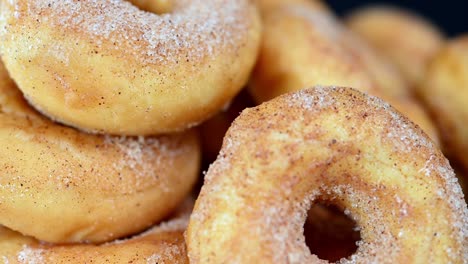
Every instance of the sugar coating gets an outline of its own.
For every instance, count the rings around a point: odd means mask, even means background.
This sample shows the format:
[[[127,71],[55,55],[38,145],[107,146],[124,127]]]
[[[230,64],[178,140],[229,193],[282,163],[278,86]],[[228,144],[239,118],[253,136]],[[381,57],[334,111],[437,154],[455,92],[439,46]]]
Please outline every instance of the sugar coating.
[[[182,253],[179,247],[171,245],[166,245],[165,250],[162,254],[154,254],[146,259],[147,264],[170,264],[175,263],[178,255],[179,257]]]
[[[250,21],[243,20],[248,1],[213,0],[209,1],[197,0],[178,0],[173,2],[173,9],[171,13],[159,15],[143,11],[125,0],[95,0],[87,1],[65,0],[51,0],[47,1],[28,1],[27,10],[19,10],[18,4],[22,1],[10,1],[9,4],[15,6],[15,17],[20,20],[22,15],[26,14],[35,18],[42,23],[48,23],[52,27],[56,27],[86,35],[92,43],[98,47],[104,43],[111,44],[114,49],[140,59],[142,64],[172,64],[184,60],[197,60],[220,53],[225,49],[230,48],[247,34]],[[59,48],[56,55],[66,56]],[[0,19],[5,20],[4,16]]]
[[[441,159],[440,155],[431,154],[427,160],[421,172],[428,177],[441,177],[444,181],[442,189],[437,190],[438,196],[442,199],[447,200],[453,215],[450,217],[455,220],[452,224],[460,233],[453,237],[457,239],[459,244],[465,246],[462,253],[468,260],[468,211],[463,199],[464,195],[456,176],[447,159]],[[421,137],[421,130],[413,124],[405,117],[397,113],[388,103],[377,97],[369,95],[367,103],[374,108],[384,110],[388,113],[389,121],[389,131],[387,137],[398,150],[409,153],[413,153],[423,147],[429,149],[435,149],[433,142],[426,137]],[[325,108],[321,102],[333,99],[324,99],[330,96],[330,87],[319,87],[314,87],[313,93],[307,90],[300,91],[290,96],[288,102],[290,106],[295,105],[307,110],[318,109]],[[342,88],[336,87],[332,87],[333,90],[342,90]],[[405,213],[404,206],[401,212]]]
[[[17,259],[19,263],[30,264],[40,264],[45,263],[42,253],[45,252],[41,249],[32,249],[25,245],[24,247],[23,245],[23,250],[18,254],[18,258]]]
[[[185,214],[180,217],[160,224],[142,233],[127,239],[117,240],[103,244],[102,247],[108,247],[110,248],[114,245],[124,244],[128,242],[136,241],[147,236],[173,232],[182,231],[186,229],[188,222],[188,215]],[[185,254],[177,245],[166,243],[161,244],[163,245],[158,245],[158,250],[163,252],[155,253],[145,259],[148,264],[153,264],[157,263],[161,264],[166,263],[174,263],[174,261],[180,259],[180,255]],[[46,249],[24,245],[22,250],[17,255],[18,262],[24,264],[44,264],[48,262],[44,258],[48,253]]]
[[[129,241],[137,239],[142,238],[151,234],[156,234],[170,232],[181,231],[185,230],[188,224],[188,215],[183,215],[182,217],[175,219],[169,221],[163,222],[156,226],[147,230],[146,231],[127,239],[121,239],[106,243],[103,245],[108,245],[121,244],[126,242]]]
[[[174,160],[191,150],[189,150],[188,146],[175,141],[169,137],[145,137],[107,136],[104,136],[104,146],[116,147],[121,152],[122,156],[121,160],[117,160],[112,164],[116,171],[120,171],[124,168],[129,168],[136,177],[137,182],[137,186],[149,179],[157,179],[160,171],[154,169],[160,166],[166,168],[172,166]],[[162,189],[167,188],[162,184]]]
[[[313,25],[314,30],[318,30],[321,34],[330,38],[336,41],[340,40],[345,32],[345,28],[329,13],[325,12],[322,10],[314,10],[303,8],[302,6],[292,5],[286,5],[285,10],[290,14],[299,17],[308,21]]]
[[[227,132],[221,152],[217,160],[208,170],[202,190],[190,222],[187,237],[190,260],[195,263],[211,260],[221,260],[225,257],[233,258],[233,263],[242,263],[244,255],[276,263],[328,263],[311,254],[304,243],[303,227],[310,204],[318,200],[326,200],[344,207],[347,214],[356,221],[363,237],[356,253],[338,263],[392,263],[412,258],[415,253],[429,261],[440,257],[441,251],[446,251],[447,261],[455,262],[467,254],[468,211],[461,189],[447,160],[420,129],[382,100],[348,88],[330,87],[316,87],[285,95],[254,108],[245,110]],[[412,196],[410,187],[404,185],[421,183],[414,190],[426,189],[424,195],[441,206],[438,213],[426,208],[414,208],[413,199],[421,204],[428,205],[421,196]],[[379,175],[380,171],[367,171],[361,155],[376,155],[388,153],[385,161],[375,157],[375,162],[382,163],[390,175]],[[328,167],[343,159],[351,163],[354,157],[358,169],[351,167],[348,173],[345,168],[339,167],[344,178],[331,174],[338,166],[327,172]],[[422,240],[417,243],[439,248],[410,252],[405,246],[415,234]],[[236,243],[234,247],[218,253],[210,251],[210,242],[230,245],[228,241],[217,241],[231,236]],[[306,159],[316,149],[322,151],[334,150],[327,160]],[[315,185],[308,195],[295,195],[300,183]],[[363,144],[371,138],[382,142],[370,146],[348,145],[357,140]],[[263,250],[236,254],[235,250],[244,246],[254,249],[260,245]],[[250,218],[234,221],[240,226],[230,226],[230,212],[239,218],[245,216]],[[449,243],[438,242],[438,232],[444,234]],[[309,180],[299,170],[315,174]],[[332,131],[333,139],[326,141],[333,126],[340,132]],[[417,217],[425,223],[417,223],[412,217]],[[367,182],[368,173],[374,175],[372,180]],[[244,230],[240,238],[235,230]],[[308,164],[303,168],[297,168],[297,164]],[[212,234],[223,234],[213,239]],[[416,211],[426,215],[415,216]],[[229,209],[224,206],[229,199]],[[244,239],[249,233],[256,234]],[[296,139],[302,135],[302,142]],[[393,169],[397,175],[391,175]]]

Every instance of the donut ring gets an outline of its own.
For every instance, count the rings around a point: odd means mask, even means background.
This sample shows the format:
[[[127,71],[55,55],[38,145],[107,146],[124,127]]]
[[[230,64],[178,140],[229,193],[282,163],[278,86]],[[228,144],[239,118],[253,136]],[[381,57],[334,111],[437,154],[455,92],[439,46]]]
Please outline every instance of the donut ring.
[[[197,135],[194,131],[162,137],[136,138],[88,135],[54,123],[42,117],[28,107],[11,81],[2,81],[0,84],[10,84],[10,86],[0,86],[0,143],[2,147],[0,154],[0,224],[29,236],[45,241],[58,243],[79,242],[103,242],[134,233],[151,226],[171,212],[190,191],[198,176],[200,153],[200,149]]]
[[[6,263],[35,263],[39,264],[46,263],[151,263],[188,263],[185,243],[183,235],[187,225],[189,217],[189,212],[185,213],[179,212],[180,215],[170,220],[152,228],[139,235],[123,240],[119,240],[99,245],[59,245],[45,244],[33,239],[7,229],[0,226],[0,258]]]
[[[316,85],[332,85],[356,87],[363,91],[379,97],[389,102],[423,128],[434,141],[438,142],[437,129],[423,109],[411,96],[409,86],[396,68],[377,53],[357,36],[344,27],[331,13],[306,0],[296,0],[292,2],[284,1],[275,5],[269,4],[262,8],[263,34],[258,61],[248,88],[257,102],[263,102],[285,93]]]
[[[466,152],[468,148],[468,128],[466,125],[468,121],[468,108],[467,110],[468,99],[468,34],[451,41],[439,51],[428,66],[428,70],[424,79],[418,87],[418,92],[425,102],[435,117],[437,125],[441,133],[444,148],[448,155],[458,160],[465,169],[468,170],[468,156]]]
[[[59,0],[16,0],[2,2],[0,10],[0,52],[7,69],[27,98],[36,108],[53,119],[89,132],[124,135],[142,135],[168,133],[188,128],[208,118],[220,109],[245,85],[255,62],[260,36],[260,25],[257,10],[250,0],[172,0],[172,13],[158,15],[143,11],[124,0],[63,1]]]
[[[376,48],[397,66],[408,80],[413,84],[418,84],[424,77],[428,63],[441,47],[444,41],[444,36],[433,24],[421,17],[408,11],[388,6],[375,6],[364,8],[356,11],[347,17],[347,24],[351,30],[355,32],[365,39]]]
[[[447,160],[420,129],[378,98],[369,96],[350,88],[314,88],[278,97],[257,107],[246,110],[235,121],[227,133],[220,155],[207,172],[204,185],[191,216],[186,236],[190,263],[325,263],[309,252],[303,233],[303,227],[311,202],[319,200],[327,201],[345,209],[361,229],[361,240],[356,253],[339,263],[462,263],[468,255],[468,210],[459,185]]]
[[[262,8],[263,36],[260,47],[259,59],[255,67],[249,87],[253,95],[259,102],[263,102],[282,94],[313,85],[348,85],[352,87],[358,87],[364,91],[375,95],[390,94],[396,97],[404,97],[408,96],[406,84],[399,74],[388,63],[384,63],[369,47],[342,25],[332,13],[319,6],[306,0],[297,0],[292,2],[284,1],[275,5],[267,4]],[[283,38],[287,32],[289,38]]]

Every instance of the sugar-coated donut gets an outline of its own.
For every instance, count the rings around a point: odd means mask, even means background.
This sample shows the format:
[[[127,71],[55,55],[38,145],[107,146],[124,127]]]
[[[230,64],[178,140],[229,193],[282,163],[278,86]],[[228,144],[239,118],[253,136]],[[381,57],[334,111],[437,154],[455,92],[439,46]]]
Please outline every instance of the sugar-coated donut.
[[[463,166],[468,170],[468,157],[467,153],[468,147],[468,85],[468,35],[465,35],[451,41],[439,51],[429,65],[428,70],[423,81],[418,87],[418,92],[431,110],[436,120],[436,122],[440,130],[444,148],[448,156],[458,159]]]
[[[333,85],[355,87],[363,91],[380,97],[389,102],[423,128],[425,132],[429,134],[434,141],[438,141],[437,129],[420,105],[412,98],[408,84],[395,67],[371,48],[367,43],[344,27],[332,13],[305,0],[296,0],[291,2],[283,1],[276,4],[265,5],[261,10],[263,23],[263,38],[261,43],[259,57],[252,76],[249,88],[254,98],[260,103],[285,93],[316,85]]]
[[[133,138],[89,135],[54,123],[42,117],[28,107],[11,80],[4,79],[0,80],[0,144],[2,148],[0,155],[0,224],[19,232],[49,242],[102,242],[128,235],[146,228],[168,215],[190,191],[196,180],[199,172],[200,148],[197,134],[192,131],[163,137]],[[2,72],[1,77],[7,77],[6,73]]]
[[[391,65],[378,58],[367,45],[341,25],[337,18],[330,12],[305,0],[298,0],[291,2],[285,1],[260,8],[263,22],[263,36],[260,47],[259,59],[253,73],[249,88],[256,99],[261,102],[271,99],[281,94],[313,85],[345,85],[357,87],[367,92],[376,93],[386,93],[399,96],[407,96],[407,91],[404,80]],[[287,34],[287,39],[283,36]]]
[[[42,243],[32,238],[23,236],[20,234],[0,226],[0,260],[6,263],[28,264],[65,263],[135,263],[160,264],[165,263],[184,264],[188,263],[185,241],[183,235],[187,225],[188,221],[189,212],[184,213],[180,211],[179,215],[168,221],[151,228],[143,233],[124,240],[119,240],[99,245],[87,245],[83,244],[67,245],[55,245]]]
[[[329,202],[343,209],[359,225],[361,238],[357,251],[347,259],[342,259],[339,263],[462,263],[468,258],[468,209],[459,185],[447,160],[422,130],[381,100],[349,88],[322,88],[318,87],[281,96],[254,108],[244,110],[227,132],[220,155],[207,172],[204,185],[198,198],[187,229],[186,238],[190,263],[328,263],[311,254],[305,243],[303,227],[310,204],[317,201]]]
[[[425,74],[427,65],[430,60],[441,47],[444,41],[444,37],[437,27],[421,17],[408,11],[388,6],[373,6],[357,10],[348,16],[347,21],[347,25],[355,32],[364,38],[399,67],[406,78],[414,84],[418,84]]]
[[[87,1],[71,0],[14,0],[1,2],[0,13],[0,52],[7,69],[27,98],[38,110],[58,121],[91,132],[125,135],[142,135],[166,133],[185,129],[207,119],[221,108],[245,85],[256,58],[260,36],[260,23],[257,10],[251,0],[181,0],[171,1],[171,11],[162,15],[146,12],[123,0],[91,0]],[[141,5],[149,1],[136,1]]]

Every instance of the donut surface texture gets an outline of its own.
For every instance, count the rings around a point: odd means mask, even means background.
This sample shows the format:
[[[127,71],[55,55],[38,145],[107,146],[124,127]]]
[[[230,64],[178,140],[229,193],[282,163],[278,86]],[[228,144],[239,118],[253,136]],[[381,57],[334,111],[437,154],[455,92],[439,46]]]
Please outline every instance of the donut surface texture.
[[[168,215],[190,191],[196,180],[199,172],[200,148],[197,134],[192,131],[161,137],[117,137],[90,135],[56,124],[41,116],[28,106],[5,72],[1,72],[1,76],[6,78],[0,81],[0,144],[3,148],[0,152],[0,225],[44,241],[61,243],[76,242],[99,242],[108,241],[140,231],[147,228]]]
[[[468,35],[466,35],[450,41],[440,51],[429,64],[425,79],[418,87],[418,92],[432,112],[439,128],[446,153],[451,157],[456,158],[468,171],[468,157],[467,153],[468,147],[468,75]]]
[[[171,220],[150,229],[139,235],[123,240],[119,240],[99,245],[54,245],[41,243],[34,239],[22,235],[7,229],[0,226],[0,258],[3,262],[11,264],[39,264],[54,263],[58,264],[73,263],[146,263],[150,264],[165,263],[177,264],[188,263],[186,248],[183,233],[188,222],[188,214],[186,216]]]
[[[323,7],[307,0],[281,1],[276,0],[269,4],[265,1],[260,1],[263,24],[263,36],[260,48],[259,57],[249,84],[250,91],[257,102],[263,102],[285,93],[299,90],[305,87],[320,85],[330,85],[354,87],[388,101],[399,110],[423,128],[434,141],[438,142],[437,129],[423,109],[411,96],[408,84],[396,68],[358,36],[343,26],[337,18]]]
[[[290,1],[272,1],[278,4],[264,4],[260,1],[264,6],[260,8],[263,22],[263,36],[260,47],[259,57],[249,87],[254,97],[260,102],[266,101],[284,93],[294,91],[315,85],[347,85],[353,87],[358,87],[364,91],[375,94],[391,94],[399,97],[407,95],[404,79],[387,63],[380,59],[374,54],[369,46],[345,28],[333,14],[322,7],[305,0]]]
[[[430,61],[443,45],[444,37],[437,27],[421,17],[411,12],[393,7],[379,6],[373,6],[357,10],[347,17],[347,24],[353,32],[358,34],[365,39],[389,59],[396,64],[405,76],[413,85],[418,84],[421,79],[424,78],[427,66]]]
[[[207,172],[205,182],[190,219],[186,237],[190,263],[328,263],[311,254],[305,243],[303,227],[311,204],[318,201],[325,201],[344,209],[345,213],[355,220],[362,236],[357,251],[347,259],[342,259],[339,263],[461,263],[468,258],[468,211],[461,189],[447,160],[422,130],[381,100],[350,88],[322,88],[318,87],[281,96],[257,107],[244,110],[227,132],[220,155]]]
[[[89,132],[122,135],[142,135],[166,133],[183,130],[207,119],[221,108],[245,85],[256,58],[260,36],[260,24],[257,10],[250,0],[181,0],[173,1],[170,12],[160,15],[144,11],[124,0],[91,0],[87,1],[71,0],[16,0],[0,2],[0,53],[10,74],[31,103],[40,111],[53,119]],[[143,4],[149,1],[135,1]]]

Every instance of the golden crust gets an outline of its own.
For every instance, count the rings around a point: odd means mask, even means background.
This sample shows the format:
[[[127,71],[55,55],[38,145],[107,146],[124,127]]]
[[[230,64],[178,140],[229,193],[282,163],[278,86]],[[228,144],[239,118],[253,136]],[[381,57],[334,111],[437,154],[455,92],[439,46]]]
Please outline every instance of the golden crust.
[[[426,108],[425,108],[417,101],[411,97],[407,97],[405,98],[385,98],[385,100],[413,122],[419,126],[434,142],[438,146],[440,147],[439,133],[435,123],[430,117]]]
[[[468,155],[465,153],[468,148],[468,131],[467,127],[468,119],[468,111],[467,107],[468,101],[468,36],[463,36],[449,42],[434,58],[429,65],[426,75],[422,83],[418,87],[418,92],[425,101],[433,114],[440,130],[444,148],[448,155],[457,159],[466,168],[468,168]]]
[[[172,12],[161,16],[140,10],[126,1],[75,1],[33,1],[20,0],[16,1],[3,1],[0,11],[1,40],[0,47],[1,54],[7,68],[18,85],[37,109],[54,119],[87,131],[115,134],[137,135],[158,134],[185,129],[208,118],[217,111],[243,87],[255,62],[260,36],[260,25],[256,7],[248,0],[173,1]]]
[[[200,148],[197,134],[193,131],[168,136],[142,138],[99,136],[86,134],[54,123],[40,116],[28,107],[11,81],[2,80],[0,90],[0,144],[3,149],[0,153],[0,224],[45,241],[54,242],[100,242],[107,241],[145,229],[168,215],[190,191],[197,178],[199,170]],[[3,77],[8,75],[2,72]]]
[[[32,238],[23,236],[20,234],[0,226],[0,258],[3,262],[12,264],[33,263],[37,264],[56,263],[160,263],[188,264],[188,261],[183,233],[185,231],[189,214],[186,214],[154,227],[143,233],[124,240],[118,240],[100,245],[87,245],[83,244],[69,245],[55,245],[42,243]]]
[[[312,85],[346,85],[354,87],[359,87],[364,91],[376,94],[383,93],[406,95],[405,84],[397,74],[391,70],[375,56],[365,44],[346,30],[332,14],[321,9],[302,4],[283,2],[283,5],[277,5],[272,8],[264,9],[262,13],[263,27],[263,37],[260,50],[259,59],[255,68],[250,87],[255,98],[259,101],[266,101],[286,92],[293,91]],[[385,76],[391,75],[391,78],[385,77],[385,82],[376,77],[386,71]],[[285,32],[288,32],[288,38],[284,37]]]
[[[344,27],[332,14],[323,8],[307,5],[298,0],[291,3],[287,1],[262,8],[263,34],[258,61],[253,73],[249,87],[254,98],[259,102],[263,102],[285,93],[316,85],[331,85],[355,87],[365,92],[385,99],[418,124],[429,134],[434,141],[438,142],[437,130],[425,112],[411,96],[408,84],[395,67],[376,52],[364,41]]]
[[[375,6],[358,10],[347,17],[347,24],[351,30],[355,32],[365,39],[398,66],[406,78],[414,84],[417,84],[424,77],[427,66],[430,60],[441,47],[444,41],[444,36],[433,24],[421,17],[408,11],[392,7],[380,6]]]
[[[327,263],[310,254],[305,242],[303,227],[310,204],[317,200],[324,200],[343,208],[358,224],[362,238],[356,253],[340,263],[462,263],[468,256],[468,209],[459,185],[447,160],[420,129],[381,100],[349,88],[322,88],[318,87],[281,96],[257,107],[245,110],[227,132],[220,155],[207,172],[205,182],[190,219],[186,237],[190,263]]]

